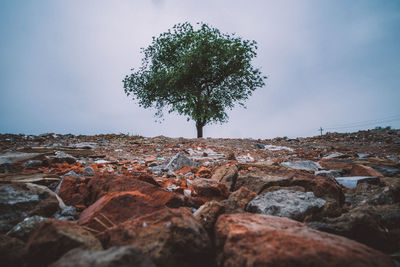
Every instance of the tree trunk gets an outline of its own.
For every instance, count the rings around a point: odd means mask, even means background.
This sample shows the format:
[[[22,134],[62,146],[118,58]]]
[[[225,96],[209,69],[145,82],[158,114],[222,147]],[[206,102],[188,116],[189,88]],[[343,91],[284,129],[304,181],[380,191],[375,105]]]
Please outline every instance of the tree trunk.
[[[196,123],[197,134],[197,138],[202,138],[203,136],[203,131],[204,123],[202,123],[198,121]]]

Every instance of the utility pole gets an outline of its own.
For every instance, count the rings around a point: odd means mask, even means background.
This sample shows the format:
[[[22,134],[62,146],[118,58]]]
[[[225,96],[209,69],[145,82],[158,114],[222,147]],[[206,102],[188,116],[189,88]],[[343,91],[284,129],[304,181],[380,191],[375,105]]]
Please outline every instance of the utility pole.
[[[324,129],[321,127],[319,129],[321,137],[323,133],[323,131]]]

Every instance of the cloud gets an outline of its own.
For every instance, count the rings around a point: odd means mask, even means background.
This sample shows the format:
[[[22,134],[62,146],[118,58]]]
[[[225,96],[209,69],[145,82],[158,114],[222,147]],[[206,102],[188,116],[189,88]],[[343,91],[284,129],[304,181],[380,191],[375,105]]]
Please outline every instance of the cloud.
[[[0,44],[0,132],[32,133],[53,132],[92,133],[111,132],[131,132],[149,136],[161,135],[195,137],[195,125],[176,115],[168,115],[162,124],[154,123],[153,111],[140,108],[124,94],[121,81],[131,68],[140,66],[141,59],[140,48],[150,44],[152,36],[156,36],[179,22],[207,22],[225,32],[234,32],[246,39],[255,39],[258,43],[258,56],[254,63],[269,77],[265,87],[257,90],[247,103],[247,109],[236,108],[229,112],[230,120],[227,124],[206,126],[204,135],[216,137],[246,137],[263,138],[280,136],[315,135],[320,126],[374,119],[399,114],[400,53],[398,49],[400,22],[400,5],[395,1],[357,1],[353,2],[341,1],[251,1],[169,1],[46,1],[40,5],[31,1],[0,3],[0,34],[7,37]],[[400,127],[400,121],[394,121],[391,126]]]

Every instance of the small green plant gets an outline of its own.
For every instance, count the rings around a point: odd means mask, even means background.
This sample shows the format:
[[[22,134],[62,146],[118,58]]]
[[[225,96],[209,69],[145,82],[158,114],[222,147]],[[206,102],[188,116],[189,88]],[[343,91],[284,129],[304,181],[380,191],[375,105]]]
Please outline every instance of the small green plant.
[[[283,136],[282,139],[287,140],[288,140],[288,137],[287,136]]]

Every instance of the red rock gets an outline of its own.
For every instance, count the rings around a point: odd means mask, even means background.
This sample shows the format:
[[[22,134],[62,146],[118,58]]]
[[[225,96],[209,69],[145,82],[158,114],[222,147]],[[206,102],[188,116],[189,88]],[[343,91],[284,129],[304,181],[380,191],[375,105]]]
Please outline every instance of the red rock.
[[[144,159],[145,163],[145,164],[149,164],[149,163],[157,161],[157,158],[154,156],[149,156]]]
[[[325,169],[332,170],[337,170],[341,169],[343,170],[350,171],[352,167],[352,162],[348,160],[344,159],[323,159],[317,162]]]
[[[230,194],[228,199],[221,201],[225,208],[225,213],[240,213],[245,212],[246,205],[255,197],[258,195],[254,192],[249,190],[245,187],[241,187],[241,188],[234,192]]]
[[[350,173],[351,176],[368,176],[383,177],[383,175],[379,172],[368,166],[363,165],[359,164],[356,164],[352,166]]]
[[[184,165],[183,167],[176,171],[174,172],[178,174],[182,174],[184,175],[190,172],[191,172],[191,168],[187,165]]]
[[[91,178],[82,178],[82,179],[70,177],[65,177],[62,181],[58,194],[67,206],[68,205],[85,205],[86,201],[86,199],[89,194],[87,183],[89,182]]]
[[[57,259],[70,250],[76,248],[80,248],[97,250],[102,249],[101,243],[88,231],[74,223],[70,221],[61,221],[53,219],[48,219],[40,224],[38,227],[30,237],[26,245],[27,257],[31,266],[46,266]]]
[[[205,202],[212,200],[216,200],[219,201],[225,199],[229,196],[229,191],[227,187],[222,183],[218,182],[214,180],[202,178],[198,178],[194,180],[193,181],[192,186],[195,192],[196,196],[200,198]]]
[[[196,176],[200,177],[201,178],[210,178],[211,176],[211,170],[208,168],[203,166],[201,167],[200,167],[196,174]]]
[[[221,215],[217,221],[215,228],[216,234],[216,244],[218,252],[218,266],[316,266],[395,266],[390,257],[369,247],[345,238],[317,231],[310,228],[301,223],[285,218],[266,215],[241,213],[239,214]]]
[[[183,205],[183,201],[181,197],[171,192],[160,189],[158,185],[156,186],[150,182],[154,182],[153,178],[149,175],[142,175],[130,177],[126,176],[104,175],[95,175],[88,184],[88,189],[90,192],[87,202],[90,205],[103,196],[109,193],[115,192],[134,191],[138,191],[146,195],[151,196],[151,198],[156,199],[169,207],[178,207]]]
[[[129,220],[105,232],[99,236],[105,247],[131,245],[137,248],[146,255],[158,266],[211,266],[211,244],[206,232],[199,222],[198,223],[188,208],[170,209],[167,208],[141,217]]]
[[[203,205],[198,209],[196,211],[193,215],[203,226],[208,232],[212,232],[214,227],[214,225],[219,216],[224,213],[225,209],[224,205],[216,201],[213,200],[208,202]]]
[[[118,192],[110,193],[102,197],[93,204],[83,211],[80,215],[78,223],[81,225],[85,226],[100,232],[108,229],[131,218],[135,218],[155,211],[166,207],[162,200],[155,199],[138,191],[130,191],[128,192]]]
[[[228,188],[232,191],[235,186],[236,181],[238,176],[238,169],[236,165],[225,165],[218,168],[214,171],[214,173],[211,178],[212,179],[225,184]]]

